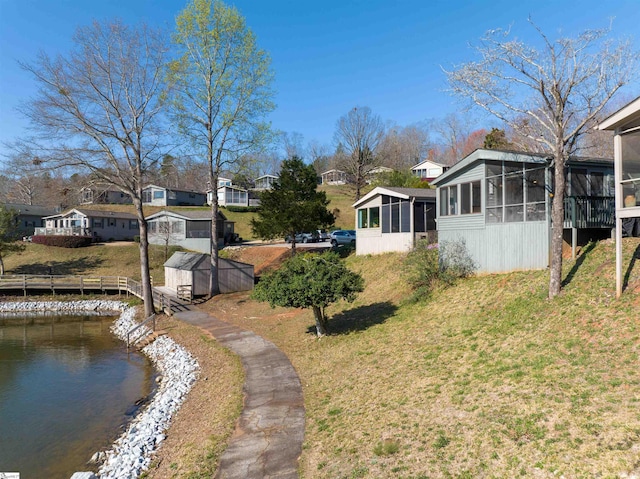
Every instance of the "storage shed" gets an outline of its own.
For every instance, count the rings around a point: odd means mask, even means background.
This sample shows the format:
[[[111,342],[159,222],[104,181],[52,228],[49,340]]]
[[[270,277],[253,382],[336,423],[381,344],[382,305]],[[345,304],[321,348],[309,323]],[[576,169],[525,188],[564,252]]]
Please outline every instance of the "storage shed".
[[[165,274],[165,287],[177,291],[179,286],[191,286],[193,296],[201,296],[209,294],[210,266],[210,256],[206,254],[182,252],[177,252],[164,264]],[[250,290],[254,287],[254,266],[252,265],[222,258],[219,258],[219,280],[220,292],[225,293]]]

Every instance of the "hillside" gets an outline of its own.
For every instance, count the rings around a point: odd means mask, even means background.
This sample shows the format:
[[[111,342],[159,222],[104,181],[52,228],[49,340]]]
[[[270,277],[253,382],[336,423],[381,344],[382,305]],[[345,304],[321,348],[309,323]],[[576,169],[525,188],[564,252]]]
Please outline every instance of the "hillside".
[[[640,431],[638,361],[640,342],[640,239],[624,239],[626,290],[621,299],[615,299],[614,242],[606,241],[587,246],[578,260],[565,262],[565,292],[550,302],[546,296],[548,272],[540,271],[470,277],[420,303],[408,303],[410,291],[402,276],[402,254],[347,258],[347,264],[366,278],[366,289],[353,304],[342,303],[327,309],[333,334],[318,341],[312,332],[313,320],[311,311],[276,308],[249,299],[246,293],[222,295],[199,306],[224,319],[254,331],[277,344],[290,358],[300,376],[304,390],[307,421],[300,475],[311,478],[363,478],[588,477],[631,477],[639,474]],[[136,245],[107,245],[75,250],[38,251],[43,246],[29,245],[26,253],[7,257],[9,272],[24,271],[55,257],[58,263],[83,274],[105,274],[109,271],[135,271]],[[249,248],[235,251],[238,259],[266,263],[277,258],[277,251],[266,253]],[[190,459],[175,459],[171,450],[164,451],[167,464],[179,461],[179,470],[187,470]],[[181,428],[199,429],[202,417],[196,413]],[[205,446],[220,450],[224,439],[218,438]]]
[[[348,258],[349,266],[365,275],[368,287],[354,304],[328,308],[336,334],[318,341],[308,330],[313,325],[312,312],[269,308],[245,299],[246,295],[219,298],[207,304],[214,312],[275,342],[290,357],[300,375],[304,389],[308,423],[301,465],[303,477],[323,478],[512,477],[619,477],[640,473],[637,460],[640,443],[638,356],[640,341],[640,240],[626,239],[625,248],[628,289],[620,300],[615,300],[614,246],[610,240],[588,247],[577,262],[567,262],[565,292],[553,301],[546,300],[547,271],[482,276],[465,280],[420,304],[408,304],[403,300],[410,294],[400,275],[402,257],[398,255]]]
[[[355,193],[354,187],[347,185],[335,186],[329,185],[322,185],[318,187],[320,191],[325,191],[330,202],[329,207],[330,211],[335,211],[337,217],[335,229],[353,229],[355,222],[355,213],[352,206]],[[222,213],[226,216],[228,220],[235,222],[235,232],[244,240],[251,240],[258,239],[253,236],[250,224],[256,214],[251,212],[243,212],[231,211],[221,206]],[[133,205],[84,205],[80,208],[89,209],[135,213]],[[207,210],[210,208],[205,206],[195,207],[181,207],[173,206],[167,208],[175,211],[186,210]],[[145,215],[151,215],[166,208],[165,207],[150,206],[144,206]]]

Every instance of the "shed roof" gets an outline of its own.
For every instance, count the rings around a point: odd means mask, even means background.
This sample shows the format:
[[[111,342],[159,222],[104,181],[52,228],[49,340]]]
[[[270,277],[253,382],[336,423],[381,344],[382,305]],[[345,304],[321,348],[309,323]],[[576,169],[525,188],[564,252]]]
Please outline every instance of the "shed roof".
[[[537,153],[507,150],[476,149],[476,150],[458,162],[441,175],[434,179],[431,183],[435,185],[446,183],[448,179],[456,176],[460,172],[476,162],[488,160],[498,160],[522,163],[532,163],[544,165],[548,165],[553,157],[551,153]],[[568,165],[575,164],[589,164],[613,166],[613,160],[605,158],[570,157],[567,162]]]
[[[436,195],[436,190],[427,188],[414,188],[392,187],[377,187],[352,205],[356,208],[367,202],[371,199],[382,194],[396,197],[404,199],[409,199],[413,198],[420,199],[435,199]]]
[[[192,271],[199,269],[203,269],[199,267],[203,265],[207,266],[209,255],[198,253],[180,252],[176,252],[164,263],[164,267],[168,267],[181,270]]]
[[[185,209],[180,211],[170,210],[162,210],[146,217],[145,219],[148,220],[164,216],[170,216],[186,220],[201,221],[211,221],[211,213],[210,209],[203,209],[195,210]],[[226,216],[220,211],[218,211],[218,220],[227,220]]]
[[[123,212],[100,210],[96,210],[84,208],[73,208],[62,213],[51,215],[44,218],[47,219],[59,217],[65,217],[75,212],[88,217],[111,218],[125,219],[134,220],[138,217],[134,214]]]

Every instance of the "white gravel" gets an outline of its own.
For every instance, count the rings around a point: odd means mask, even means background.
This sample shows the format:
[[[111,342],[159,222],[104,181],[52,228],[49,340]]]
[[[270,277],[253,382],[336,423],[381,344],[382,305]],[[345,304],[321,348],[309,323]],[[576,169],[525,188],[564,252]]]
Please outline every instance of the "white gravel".
[[[182,347],[166,336],[161,336],[142,350],[151,360],[161,375],[161,379],[158,389],[147,407],[139,413],[109,450],[97,455],[102,463],[96,476],[101,479],[135,479],[150,465],[152,455],[165,438],[165,432],[173,415],[179,408],[197,378],[199,369],[197,361]],[[121,312],[120,316],[111,327],[112,333],[126,342],[126,333],[138,324],[134,321],[135,309],[120,301],[109,301],[93,300],[91,301],[57,302],[24,302],[0,303],[0,313],[56,311],[62,313],[105,312]],[[144,337],[152,331],[144,325],[134,334],[138,337]]]

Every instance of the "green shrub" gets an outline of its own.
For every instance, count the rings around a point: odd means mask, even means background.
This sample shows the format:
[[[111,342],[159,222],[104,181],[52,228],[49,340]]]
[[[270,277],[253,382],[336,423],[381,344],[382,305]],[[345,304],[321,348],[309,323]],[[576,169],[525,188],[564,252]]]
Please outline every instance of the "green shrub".
[[[248,212],[256,212],[261,208],[258,206],[248,206],[244,207],[240,206],[234,206],[230,205],[225,207],[228,211],[235,212],[241,212],[239,213]]]
[[[32,237],[32,243],[40,244],[48,246],[52,246],[68,248],[76,248],[89,246],[93,242],[93,238],[89,236],[73,236],[51,235],[36,235]]]
[[[404,263],[406,278],[414,291],[413,299],[418,300],[429,297],[435,287],[452,285],[457,279],[470,276],[476,267],[466,248],[464,240],[452,241],[444,241],[440,243],[431,243],[427,240],[420,240],[408,255]]]
[[[377,443],[373,450],[374,454],[377,456],[385,456],[394,454],[398,452],[400,447],[397,441],[387,439],[381,442]]]
[[[135,235],[133,238],[133,241],[137,243],[140,243],[140,237],[139,235]]]

